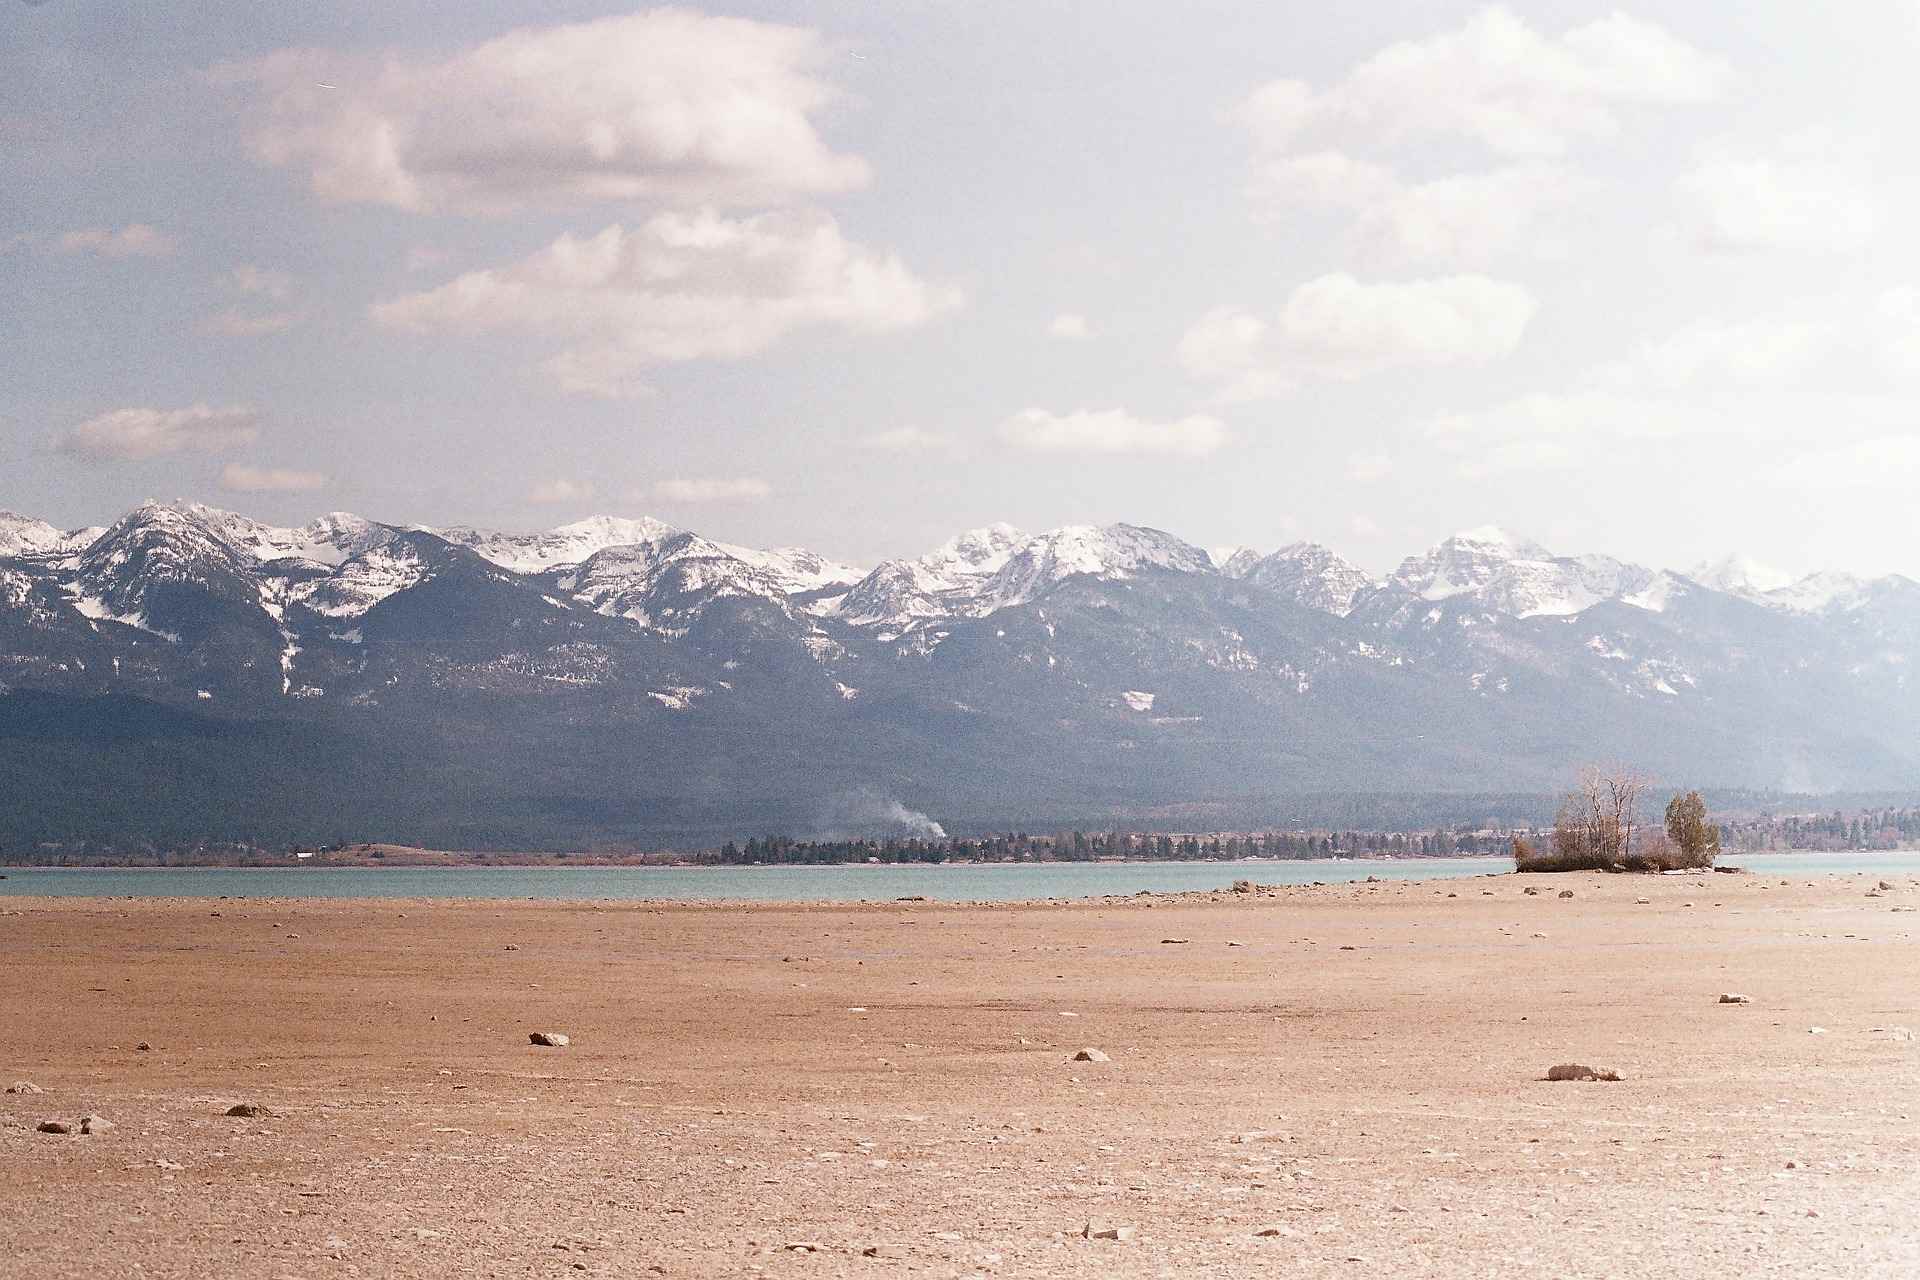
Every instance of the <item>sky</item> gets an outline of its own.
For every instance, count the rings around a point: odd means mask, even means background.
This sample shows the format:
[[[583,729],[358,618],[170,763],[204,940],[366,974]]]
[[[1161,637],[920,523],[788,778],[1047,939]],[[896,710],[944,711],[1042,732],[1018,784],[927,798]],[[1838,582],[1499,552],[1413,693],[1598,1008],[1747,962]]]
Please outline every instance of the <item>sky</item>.
[[[737,543],[805,546],[857,565],[925,551],[965,527],[1132,521],[1211,547],[1320,541],[1378,572],[1458,529],[1497,522],[1560,550],[1680,568],[1738,552],[1784,569],[1920,574],[1920,237],[1920,0],[1857,0],[1838,10],[1800,3],[1235,3],[742,3],[714,9],[475,1],[453,6],[0,0],[0,506],[72,527],[106,521],[146,498],[201,500],[289,524],[335,509],[395,522],[545,528],[594,514],[649,515]]]

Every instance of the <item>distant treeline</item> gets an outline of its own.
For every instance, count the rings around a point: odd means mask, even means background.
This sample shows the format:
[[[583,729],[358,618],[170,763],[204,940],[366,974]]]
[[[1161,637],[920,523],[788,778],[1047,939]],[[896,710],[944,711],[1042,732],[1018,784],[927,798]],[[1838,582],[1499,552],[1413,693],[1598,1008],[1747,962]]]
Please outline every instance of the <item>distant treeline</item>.
[[[1515,831],[1354,832],[1350,831],[1226,833],[1176,835],[1129,832],[1087,832],[1078,830],[1044,835],[1013,832],[979,837],[810,840],[779,837],[749,839],[743,846],[730,841],[720,850],[690,855],[687,860],[720,865],[772,864],[819,865],[858,862],[1085,862],[1106,859],[1208,860],[1229,861],[1247,858],[1306,859],[1340,856],[1461,856],[1507,852]]]
[[[1803,851],[1888,850],[1920,846],[1920,808],[1882,808],[1849,813],[1837,810],[1827,814],[1765,815],[1721,823],[1722,850],[1746,852]]]
[[[946,838],[803,839],[773,835],[698,851],[654,851],[603,846],[589,851],[485,852],[457,855],[453,862],[510,866],[522,862],[596,864],[824,865],[867,862],[1080,862],[1110,859],[1229,861],[1246,858],[1305,859],[1338,856],[1462,856],[1508,854],[1516,835],[1538,843],[1551,838],[1548,826],[1437,828],[1421,831],[1310,830],[1178,834],[1150,832],[1065,830],[1047,834],[1018,832]],[[1920,849],[1920,807],[1878,807],[1825,813],[1747,814],[1717,819],[1723,856],[1746,852]],[[275,847],[234,842],[118,843],[74,841],[42,843],[28,848],[0,848],[0,863],[56,866],[284,866],[303,846]],[[323,855],[355,847],[334,845],[315,850]],[[404,854],[395,854],[391,865],[405,865]],[[303,865],[321,865],[329,860],[323,856]],[[367,853],[377,863],[387,855]]]

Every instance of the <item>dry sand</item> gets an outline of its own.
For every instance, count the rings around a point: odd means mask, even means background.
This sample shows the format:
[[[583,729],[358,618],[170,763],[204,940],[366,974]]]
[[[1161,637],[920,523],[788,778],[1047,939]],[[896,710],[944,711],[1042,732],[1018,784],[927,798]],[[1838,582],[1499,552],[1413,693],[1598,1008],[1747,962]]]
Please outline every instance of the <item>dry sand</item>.
[[[1920,1026],[1920,887],[1904,876],[1883,896],[1858,877],[1607,877],[1578,875],[1347,886],[1077,905],[800,907],[405,901],[163,901],[0,899],[0,1085],[28,1079],[45,1093],[0,1095],[0,1273],[9,1276],[959,1276],[1906,1276],[1920,1274],[1920,1045],[1897,1029]],[[1621,1083],[1546,1083],[1540,1077],[1563,1061],[1619,1070]],[[39,1134],[39,1122],[94,1113],[117,1127],[92,1136]],[[537,1029],[568,1033],[568,1048],[531,1047]],[[243,1100],[272,1109],[260,1119],[222,1114]],[[1083,1239],[1088,1222],[1130,1236]],[[1084,1046],[1112,1061],[1069,1061]]]

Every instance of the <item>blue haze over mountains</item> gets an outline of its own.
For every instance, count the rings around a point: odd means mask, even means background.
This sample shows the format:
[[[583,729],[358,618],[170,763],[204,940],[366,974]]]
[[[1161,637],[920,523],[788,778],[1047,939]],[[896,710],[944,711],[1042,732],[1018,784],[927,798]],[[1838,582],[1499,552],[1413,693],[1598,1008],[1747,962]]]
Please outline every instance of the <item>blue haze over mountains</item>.
[[[340,513],[291,529],[192,504],[151,504],[102,529],[68,531],[0,512],[0,849],[55,842],[388,840],[475,849],[680,845],[843,822],[849,795],[920,809],[957,831],[1058,822],[1191,826],[1283,825],[1307,795],[1549,794],[1585,760],[1623,760],[1671,784],[1794,791],[1909,790],[1920,776],[1919,583],[1830,573],[1786,583],[1735,561],[1679,573],[1552,551],[1494,527],[1457,534],[1379,581],[1322,546],[1206,551],[1161,531],[1122,524],[1028,534],[1003,525],[963,533],[929,555],[863,570],[795,549],[735,548],[653,520],[598,518],[537,535],[383,524]]]

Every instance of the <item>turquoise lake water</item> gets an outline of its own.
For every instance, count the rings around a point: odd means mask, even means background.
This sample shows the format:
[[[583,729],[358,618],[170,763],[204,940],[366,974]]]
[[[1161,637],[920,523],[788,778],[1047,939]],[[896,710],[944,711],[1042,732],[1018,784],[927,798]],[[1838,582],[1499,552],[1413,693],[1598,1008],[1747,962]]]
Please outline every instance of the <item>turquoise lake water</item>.
[[[179,897],[384,898],[502,898],[560,900],[884,901],[914,895],[939,900],[1000,901],[1223,889],[1239,878],[1272,885],[1349,882],[1368,878],[1419,880],[1502,874],[1512,869],[1506,857],[1210,863],[1088,863],[1024,865],[646,868],[642,867],[416,868],[0,868],[0,895]],[[1920,875],[1920,850],[1885,853],[1747,855],[1728,860],[1768,875]]]

